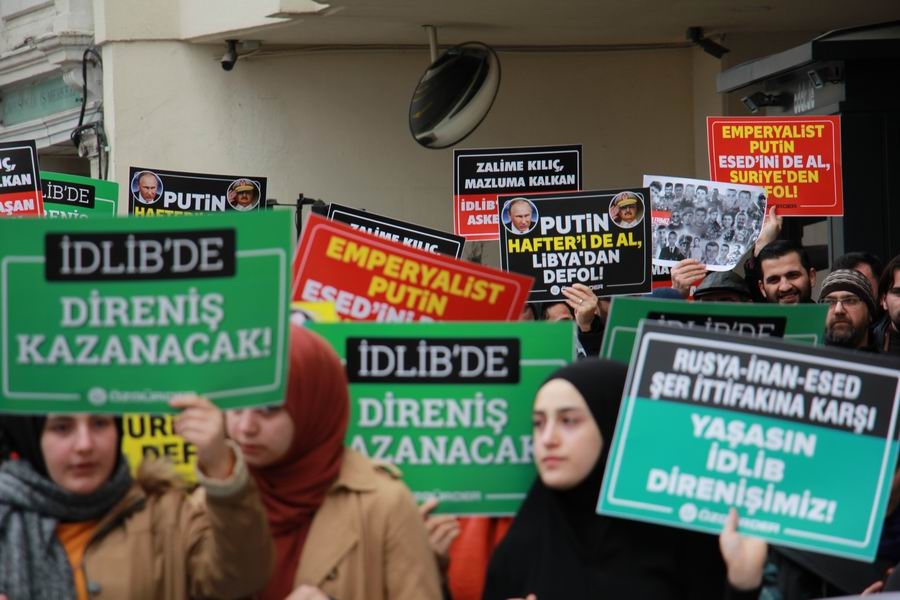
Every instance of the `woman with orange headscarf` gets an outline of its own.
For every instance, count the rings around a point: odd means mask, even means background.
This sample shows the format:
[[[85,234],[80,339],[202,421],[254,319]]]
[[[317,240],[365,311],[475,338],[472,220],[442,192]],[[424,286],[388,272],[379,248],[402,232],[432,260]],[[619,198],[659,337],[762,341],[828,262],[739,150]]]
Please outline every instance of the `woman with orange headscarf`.
[[[376,463],[343,445],[349,418],[349,398],[345,370],[332,348],[318,335],[298,326],[291,326],[290,368],[286,401],[282,407],[231,411],[227,415],[228,434],[239,444],[263,498],[276,546],[277,572],[259,597],[265,600],[337,598],[341,600],[427,600],[440,598],[439,575],[414,498],[391,467]]]

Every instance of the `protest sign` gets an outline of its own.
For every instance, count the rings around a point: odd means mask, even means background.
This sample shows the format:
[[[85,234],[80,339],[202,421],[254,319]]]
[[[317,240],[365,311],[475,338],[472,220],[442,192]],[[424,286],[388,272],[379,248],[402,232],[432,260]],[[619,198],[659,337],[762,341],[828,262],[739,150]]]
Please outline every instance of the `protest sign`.
[[[582,186],[582,145],[556,146],[453,150],[454,233],[474,241],[498,240],[500,222],[497,217],[498,195],[554,192],[580,190]]]
[[[351,394],[351,416],[346,445],[372,458],[391,462],[401,469],[404,481],[420,502],[431,496],[439,498],[438,511],[464,515],[514,515],[535,477],[532,447],[532,402],[536,391],[550,373],[574,360],[574,328],[571,322],[385,324],[369,323],[311,324],[306,325],[327,339],[346,364]]]
[[[316,302],[291,302],[291,321],[297,324],[302,324],[309,321],[333,323],[341,321],[335,308],[334,302],[324,301],[318,301]]]
[[[771,204],[776,206],[780,216],[843,216],[840,116],[802,116],[750,117],[707,117],[708,143],[711,178],[717,181],[764,186]]]
[[[391,240],[413,248],[446,255],[461,259],[465,242],[465,238],[429,228],[332,203],[329,207],[327,218],[344,223],[357,230],[385,239]]]
[[[0,217],[43,216],[43,203],[37,153],[34,141],[0,142]]]
[[[695,330],[737,334],[763,338],[783,338],[788,341],[812,345],[822,345],[827,307],[819,304],[805,304],[791,305],[715,302],[684,302],[676,300],[660,300],[649,298],[614,298],[611,303],[604,333],[600,356],[626,362],[630,360],[640,321],[646,319],[691,329],[686,334]]]
[[[197,461],[196,447],[174,432],[173,419],[170,415],[127,414],[123,419],[122,451],[129,463],[132,473],[136,473],[141,462],[148,458],[154,459],[161,458],[170,462],[178,474],[186,481],[193,484],[196,480],[195,466]]]
[[[705,180],[649,175],[644,175],[644,185],[650,188],[653,211],[653,265],[672,267],[688,257],[704,263],[709,271],[728,271],[734,268],[743,254],[752,247],[759,235],[767,207],[765,192],[761,187],[725,184]]]
[[[166,401],[175,393],[195,392],[205,395],[222,408],[278,403],[283,400],[289,306],[288,287],[291,220],[288,213],[252,215],[211,215],[203,219],[34,219],[0,223],[0,326],[2,385],[0,412],[106,412],[171,412]]]
[[[219,175],[161,170],[141,167],[129,167],[128,213],[138,216],[182,215],[200,213],[235,211],[242,212],[260,211],[266,208],[266,177]]]
[[[104,180],[60,173],[41,171],[41,177],[44,206],[44,215],[48,218],[86,218],[98,216],[116,217],[118,202],[118,183]]]
[[[531,286],[531,278],[420,250],[354,230],[346,225],[311,214],[294,257],[292,299],[303,301],[333,301],[341,319],[365,321],[516,320],[520,315]]]
[[[651,291],[651,266],[649,241],[650,219],[645,218],[647,189],[570,192],[549,195],[501,196],[497,211],[500,228],[500,247],[501,269],[533,276],[535,283],[529,298],[530,302],[563,299],[562,288],[581,283],[588,286],[601,296],[643,293]]]
[[[738,510],[741,531],[777,544],[868,561],[875,557],[897,457],[896,421],[900,402],[900,372],[887,360],[874,355],[825,347],[807,355],[802,347],[777,340],[682,330],[645,321],[635,347],[598,504],[599,513],[719,534],[730,507]],[[665,452],[647,452],[648,447],[665,448]]]

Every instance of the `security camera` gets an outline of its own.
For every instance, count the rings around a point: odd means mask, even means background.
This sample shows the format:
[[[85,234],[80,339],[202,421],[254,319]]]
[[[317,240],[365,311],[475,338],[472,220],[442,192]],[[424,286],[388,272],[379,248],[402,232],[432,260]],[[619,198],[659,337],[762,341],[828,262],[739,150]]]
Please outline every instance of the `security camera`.
[[[231,71],[234,67],[238,58],[237,47],[237,40],[226,40],[227,48],[225,53],[222,57],[220,62],[223,70],[227,71]]]

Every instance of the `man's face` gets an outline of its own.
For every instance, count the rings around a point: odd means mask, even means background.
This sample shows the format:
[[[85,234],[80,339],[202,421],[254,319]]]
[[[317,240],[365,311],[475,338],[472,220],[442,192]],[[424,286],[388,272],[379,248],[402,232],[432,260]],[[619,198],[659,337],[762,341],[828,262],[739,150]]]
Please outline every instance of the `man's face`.
[[[758,285],[769,303],[792,304],[809,301],[811,297],[811,291],[815,283],[815,271],[812,267],[808,272],[802,265],[799,253],[791,252],[781,257],[764,260],[761,263],[762,278]]]
[[[635,221],[637,210],[637,204],[635,203],[624,205],[619,207],[619,214],[622,221],[626,223],[631,223]]]
[[[888,315],[895,331],[900,331],[900,269],[893,271],[893,281],[882,300],[882,306]]]
[[[664,187],[664,194],[667,198],[671,198],[673,194],[673,187],[671,183],[667,183]]]
[[[707,195],[708,193],[706,189],[701,187],[696,190],[695,194],[697,203],[705,203],[707,200]]]
[[[721,248],[719,252],[719,262],[720,262],[724,263],[727,259],[727,257],[729,253],[729,248],[727,244],[724,244]]]
[[[747,218],[745,213],[738,213],[736,217],[736,227],[739,229],[744,229],[746,224],[746,218]]]
[[[728,214],[727,214],[722,217],[723,228],[729,229],[732,227],[734,219],[732,215]]]
[[[734,208],[737,200],[737,194],[736,190],[732,189],[728,189],[725,196],[724,205],[729,210]]]
[[[532,222],[532,213],[530,205],[525,202],[516,202],[510,209],[510,218],[513,225],[519,232],[526,232],[531,228]]]
[[[706,221],[706,210],[695,209],[692,223],[696,226],[702,226]]]
[[[670,232],[667,237],[668,241],[668,245],[669,247],[673,247],[676,245],[677,241],[677,233],[675,232]]]
[[[143,175],[139,180],[139,189],[141,197],[145,200],[152,201],[156,198],[158,186],[156,178],[151,175]]]
[[[671,220],[670,222],[672,226],[677,227],[681,227],[681,213],[677,211],[673,211],[671,214]]]
[[[705,251],[706,251],[706,261],[714,262],[718,255],[719,249],[717,244],[707,244]]]
[[[684,195],[687,200],[691,200],[694,198],[695,192],[695,188],[693,184],[687,184],[689,185],[685,186]]]
[[[710,210],[708,214],[708,218],[709,222],[718,222],[719,218],[719,214],[717,210]]]
[[[851,292],[843,290],[839,290],[830,293],[819,301],[828,302],[828,311],[826,317],[826,326],[825,339],[827,344],[851,348],[860,348],[868,342],[868,328],[871,322],[871,316],[865,303],[856,295]]]
[[[237,191],[235,198],[238,205],[246,207],[252,205],[253,201],[253,194],[251,190],[243,190],[238,192]]]
[[[745,209],[749,207],[750,201],[750,193],[746,191],[741,191],[739,194],[739,205],[741,209]]]
[[[683,186],[679,184],[674,187],[674,194],[676,199],[680,199],[683,198],[684,194],[684,186]]]

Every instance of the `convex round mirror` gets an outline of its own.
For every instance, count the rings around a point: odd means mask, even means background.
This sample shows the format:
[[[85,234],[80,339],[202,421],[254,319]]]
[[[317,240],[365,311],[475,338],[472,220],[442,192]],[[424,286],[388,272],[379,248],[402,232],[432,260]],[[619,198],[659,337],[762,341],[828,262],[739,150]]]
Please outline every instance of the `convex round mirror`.
[[[496,53],[488,46],[479,42],[469,42],[448,49],[431,65],[419,81],[412,98],[409,111],[409,124],[411,132],[416,141],[423,146],[434,149],[446,148],[457,143],[474,131],[487,114],[498,91],[500,79],[500,64]]]

